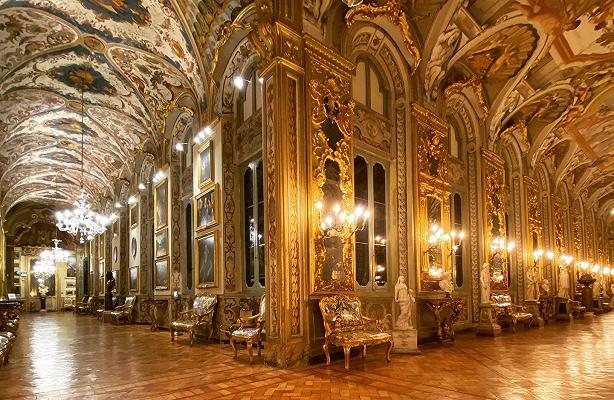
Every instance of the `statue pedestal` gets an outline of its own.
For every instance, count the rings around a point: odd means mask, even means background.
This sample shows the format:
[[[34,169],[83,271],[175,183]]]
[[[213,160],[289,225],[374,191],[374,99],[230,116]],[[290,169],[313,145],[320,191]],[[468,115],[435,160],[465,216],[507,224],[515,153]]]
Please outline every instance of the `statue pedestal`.
[[[479,306],[480,316],[478,325],[476,329],[476,334],[480,336],[490,336],[494,337],[500,335],[502,330],[500,325],[496,323],[496,319],[494,307],[491,303],[484,303]]]
[[[401,330],[395,329],[392,332],[394,346],[393,349],[393,353],[406,354],[421,354],[421,350],[418,350],[417,343],[417,330],[414,328],[409,328]]]
[[[537,300],[526,300],[525,299],[524,304],[530,314],[531,313],[533,316],[533,321],[540,327],[544,327],[544,320],[541,315],[539,307],[539,301]]]
[[[555,300],[555,317],[554,315],[555,320],[573,321],[573,312],[570,302],[569,304],[569,299],[557,297]]]

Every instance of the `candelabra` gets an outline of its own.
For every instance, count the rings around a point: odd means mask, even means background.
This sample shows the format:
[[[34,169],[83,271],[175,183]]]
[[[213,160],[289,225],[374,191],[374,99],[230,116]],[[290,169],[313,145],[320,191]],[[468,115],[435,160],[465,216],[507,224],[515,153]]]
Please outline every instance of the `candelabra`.
[[[465,235],[463,231],[458,231],[445,232],[443,228],[436,224],[432,224],[430,228],[427,240],[428,246],[425,252],[429,261],[428,274],[431,279],[437,280],[442,278],[444,271],[442,266],[435,263],[436,255],[441,252],[442,245],[447,242],[450,242],[451,247],[447,257],[451,257],[457,252],[461,245]]]
[[[358,206],[353,211],[348,211],[342,210],[341,206],[337,203],[326,213],[324,213],[324,207],[322,202],[317,202],[315,206],[319,214],[320,227],[322,235],[326,237],[336,236],[341,237],[344,241],[348,241],[358,231],[364,229],[370,214],[368,209]]]

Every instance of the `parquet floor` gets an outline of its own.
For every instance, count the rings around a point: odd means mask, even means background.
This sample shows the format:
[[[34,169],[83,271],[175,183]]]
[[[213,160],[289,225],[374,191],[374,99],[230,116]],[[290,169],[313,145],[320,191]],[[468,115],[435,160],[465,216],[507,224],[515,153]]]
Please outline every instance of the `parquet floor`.
[[[168,331],[150,332],[147,325],[118,326],[103,324],[92,317],[58,313],[24,315],[10,365],[0,369],[0,399],[253,399],[284,398],[331,399],[614,399],[614,312],[573,323],[553,323],[542,329],[518,330],[517,334],[507,333],[497,338],[479,338],[470,333],[457,335],[455,344],[424,346],[422,356],[393,355],[392,364],[386,364],[382,350],[371,350],[364,362],[360,357],[352,359],[350,373],[344,373],[342,360],[329,367],[318,365],[290,370],[279,370],[259,363],[249,366],[245,353],[237,360],[232,360],[230,346],[197,342],[192,349],[182,337],[178,343],[171,343]]]

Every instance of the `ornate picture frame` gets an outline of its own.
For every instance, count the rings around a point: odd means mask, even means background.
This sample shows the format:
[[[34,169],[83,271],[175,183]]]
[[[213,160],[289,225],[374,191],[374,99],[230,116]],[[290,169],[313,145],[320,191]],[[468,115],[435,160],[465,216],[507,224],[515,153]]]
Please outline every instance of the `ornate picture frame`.
[[[154,244],[155,258],[163,257],[168,255],[168,228],[164,228],[155,233],[154,238]]]
[[[139,212],[138,214],[139,208],[139,203],[137,202],[130,207],[130,224],[131,228],[133,228],[137,226],[139,222]]]
[[[134,258],[135,260],[138,253],[138,242],[135,236],[134,235],[131,239],[131,243],[130,250],[133,260]]]
[[[159,259],[155,261],[154,277],[155,289],[158,290],[167,290],[169,287],[169,257],[165,257]]]
[[[138,266],[134,266],[130,268],[129,273],[129,291],[132,292],[138,292],[139,279],[139,268]]]
[[[197,288],[209,288],[218,287],[219,265],[218,249],[219,245],[219,233],[217,231],[195,238],[194,253],[196,280],[195,278]]]
[[[164,180],[158,183],[154,188],[154,222],[156,230],[160,229],[168,225],[168,179],[164,179]]]
[[[219,220],[218,216],[219,202],[219,185],[215,184],[206,190],[200,193],[194,197],[194,211],[193,215],[194,221],[194,230],[197,231],[212,227],[218,224]]]
[[[197,169],[197,177],[198,187],[203,188],[214,181],[214,153],[213,140],[209,140],[202,145],[197,149],[197,161],[196,165]]]

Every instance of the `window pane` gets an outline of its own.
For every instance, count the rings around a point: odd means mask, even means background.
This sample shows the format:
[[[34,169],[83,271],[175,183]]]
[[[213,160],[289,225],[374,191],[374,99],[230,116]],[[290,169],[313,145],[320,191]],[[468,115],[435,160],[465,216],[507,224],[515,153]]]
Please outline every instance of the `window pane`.
[[[192,290],[193,278],[193,264],[192,241],[193,240],[192,233],[192,207],[190,203],[186,207],[185,221],[186,225],[186,274],[187,288]]]
[[[370,85],[369,89],[370,93],[370,106],[372,110],[383,115],[384,113],[384,102],[385,102],[383,90],[380,86],[380,81],[377,73],[374,67],[369,68],[370,76]]]
[[[253,91],[254,85],[250,82],[246,82],[244,97],[243,106],[243,122],[250,118],[253,112],[254,100],[253,95]]]
[[[245,280],[246,286],[251,287],[253,286],[255,278],[254,263],[254,251],[256,230],[253,212],[253,173],[250,167],[245,171],[243,181],[244,203],[244,242],[245,264]]]
[[[258,261],[259,281],[261,286],[265,287],[265,245],[264,228],[265,224],[264,213],[264,197],[263,174],[263,164],[261,160],[257,167],[257,195],[258,205],[257,203],[258,211],[257,233],[258,253]]]
[[[356,101],[365,105],[367,104],[366,79],[367,79],[366,72],[366,65],[364,61],[359,61],[356,66],[356,74],[353,79],[352,90],[353,88],[353,97]]]
[[[456,250],[454,258],[455,274],[455,282],[457,287],[462,287],[464,282],[463,271],[463,245],[462,242],[460,247]],[[456,231],[462,231],[462,202],[461,197],[458,193],[454,194],[453,201],[453,226]]]
[[[458,140],[458,136],[456,131],[454,127],[450,124],[449,135],[449,151],[450,155],[454,157],[459,158],[460,152],[460,144]]]
[[[368,219],[365,228],[356,232],[355,238],[356,268],[356,280],[359,285],[366,286],[370,280],[370,276],[369,241],[369,221]],[[354,181],[355,203],[356,207],[368,208],[368,201],[369,197],[368,188],[368,175],[367,164],[364,158],[359,156],[354,159]]]
[[[374,216],[373,220],[374,228],[375,276],[375,283],[379,286],[385,285],[387,281],[387,240],[386,217],[386,172],[384,168],[381,164],[377,163],[373,167],[373,198]]]

